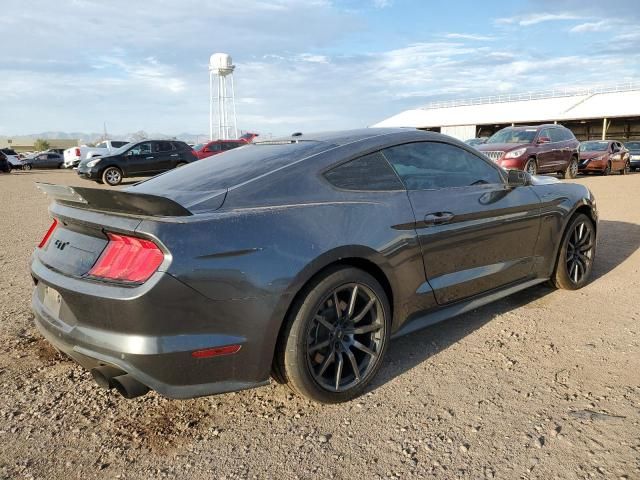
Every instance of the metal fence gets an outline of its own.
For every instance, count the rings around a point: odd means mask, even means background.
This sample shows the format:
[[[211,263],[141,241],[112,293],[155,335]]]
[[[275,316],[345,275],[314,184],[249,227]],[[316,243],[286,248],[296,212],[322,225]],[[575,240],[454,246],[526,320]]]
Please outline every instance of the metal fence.
[[[599,86],[584,88],[574,88],[554,89],[546,91],[539,91],[523,93],[499,95],[488,96],[468,99],[432,102],[421,108],[425,110],[432,109],[499,103],[513,102],[577,96],[587,96],[596,94],[609,93],[624,92],[636,90],[640,90],[640,82],[631,81],[624,83],[608,86]]]

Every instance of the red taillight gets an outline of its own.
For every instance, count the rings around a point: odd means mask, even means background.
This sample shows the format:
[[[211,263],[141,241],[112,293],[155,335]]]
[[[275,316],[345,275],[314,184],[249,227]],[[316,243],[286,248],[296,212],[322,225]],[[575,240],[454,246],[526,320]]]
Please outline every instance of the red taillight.
[[[47,243],[53,232],[57,226],[58,223],[57,220],[58,219],[54,219],[51,225],[45,234],[38,246],[38,248],[43,248]]]
[[[80,148],[75,148],[75,154],[77,157],[81,157],[81,152]]]
[[[164,254],[153,241],[144,239],[112,233],[107,233],[109,242],[97,261],[88,273],[91,276],[120,281],[141,283],[149,279],[161,264],[164,259]]]

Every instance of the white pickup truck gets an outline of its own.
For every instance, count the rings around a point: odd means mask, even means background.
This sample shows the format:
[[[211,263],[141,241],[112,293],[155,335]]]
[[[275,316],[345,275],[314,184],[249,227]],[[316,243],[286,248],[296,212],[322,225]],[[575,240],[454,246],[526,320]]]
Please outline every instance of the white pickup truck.
[[[77,167],[81,160],[97,157],[105,156],[130,142],[122,141],[105,140],[95,145],[95,147],[89,147],[85,145],[78,147],[73,147],[65,150],[63,155],[64,157],[64,168],[70,168]]]

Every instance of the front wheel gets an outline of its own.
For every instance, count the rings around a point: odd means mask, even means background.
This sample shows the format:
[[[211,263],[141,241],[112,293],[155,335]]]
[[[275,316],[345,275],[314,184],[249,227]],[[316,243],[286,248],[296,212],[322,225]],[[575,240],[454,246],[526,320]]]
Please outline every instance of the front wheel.
[[[376,279],[362,270],[350,267],[342,267],[329,270],[306,287],[294,305],[286,326],[280,338],[276,358],[276,367],[278,374],[294,392],[321,403],[337,403],[350,400],[361,394],[380,368],[390,336],[391,315],[389,303],[385,292]]]
[[[551,280],[552,284],[557,288],[575,290],[583,287],[587,283],[591,273],[595,256],[596,234],[594,224],[590,218],[581,213],[574,216],[570,222],[563,236],[555,268],[554,275]]]
[[[116,167],[109,167],[104,170],[102,177],[102,181],[107,184],[111,186],[115,186],[120,184],[122,180],[122,173],[120,169]]]
[[[531,175],[536,175],[538,170],[537,162],[536,162],[535,158],[530,158],[527,162],[524,169],[527,172]]]
[[[32,169],[32,165],[30,164],[25,164],[22,166],[22,170],[26,171],[30,171]]]
[[[610,175],[611,171],[611,162],[608,162],[606,167],[605,168],[602,173],[603,176],[607,176]]]

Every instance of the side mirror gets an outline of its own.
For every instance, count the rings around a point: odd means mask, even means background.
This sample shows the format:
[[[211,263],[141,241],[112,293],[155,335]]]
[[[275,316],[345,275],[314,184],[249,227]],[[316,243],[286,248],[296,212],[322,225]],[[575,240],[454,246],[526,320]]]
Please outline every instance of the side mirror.
[[[551,142],[551,139],[548,137],[539,137],[537,141],[538,144],[546,144]]]
[[[507,185],[514,188],[516,187],[529,185],[530,181],[530,176],[528,173],[521,170],[511,169],[507,171],[508,176],[507,179]]]

